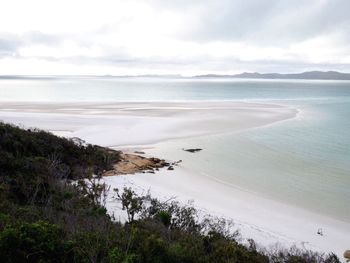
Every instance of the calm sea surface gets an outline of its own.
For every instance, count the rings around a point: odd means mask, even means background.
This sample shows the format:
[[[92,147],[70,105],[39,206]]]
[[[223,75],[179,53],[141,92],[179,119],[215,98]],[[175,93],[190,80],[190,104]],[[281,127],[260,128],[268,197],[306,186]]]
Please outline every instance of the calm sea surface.
[[[28,78],[26,79],[0,79],[0,101],[80,101],[157,101],[232,100],[259,101],[288,105],[300,109],[301,113],[298,118],[267,127],[251,130],[237,135],[231,134],[207,136],[188,140],[184,139],[181,143],[202,147],[207,150],[193,156],[192,168],[215,177],[227,183],[251,190],[265,196],[277,199],[346,221],[350,222],[350,81],[259,80],[200,79],[196,80],[187,79],[99,78]],[[177,158],[175,142],[167,142],[163,144]]]

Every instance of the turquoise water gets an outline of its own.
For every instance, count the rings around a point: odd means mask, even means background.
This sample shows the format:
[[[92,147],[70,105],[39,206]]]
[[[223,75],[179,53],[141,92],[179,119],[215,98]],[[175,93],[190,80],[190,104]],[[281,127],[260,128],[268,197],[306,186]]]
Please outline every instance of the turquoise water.
[[[223,182],[261,195],[265,197],[281,201],[338,219],[350,222],[350,156],[349,121],[346,114],[349,110],[350,104],[346,106],[342,104],[345,108],[329,105],[297,105],[304,111],[302,117],[286,121],[266,127],[246,131],[240,134],[227,134],[207,136],[182,140],[179,148],[179,142],[169,142],[160,144],[164,152],[170,152],[169,157],[175,159],[183,159],[191,169],[217,179]],[[194,155],[185,155],[180,149],[183,147],[197,147],[205,149]],[[335,108],[340,111],[344,111],[344,122],[339,113],[334,120],[331,116],[325,117]]]
[[[348,102],[350,94],[350,81],[314,81],[280,80],[230,80],[224,79],[220,80],[206,79],[195,80],[187,79],[165,79],[143,78],[91,78],[39,78],[17,79],[0,79],[0,101],[120,101],[158,101],[175,100],[179,101],[196,100],[249,100],[253,99],[262,100],[278,99],[285,100],[309,100],[314,103],[330,100],[335,100]]]
[[[263,128],[255,129],[237,135],[231,134],[207,136],[183,141],[184,146],[191,145],[206,149],[195,155],[190,155],[192,168],[201,172],[205,172],[226,182],[274,198],[324,214],[350,222],[350,81],[253,80],[221,80],[209,79],[193,80],[189,79],[93,78],[30,78],[21,80],[0,79],[0,101],[93,101],[157,101],[232,100],[261,101],[288,105],[302,110],[298,118]],[[181,157],[182,152],[178,152],[178,142],[168,142],[163,145],[169,152],[173,151],[174,158]]]

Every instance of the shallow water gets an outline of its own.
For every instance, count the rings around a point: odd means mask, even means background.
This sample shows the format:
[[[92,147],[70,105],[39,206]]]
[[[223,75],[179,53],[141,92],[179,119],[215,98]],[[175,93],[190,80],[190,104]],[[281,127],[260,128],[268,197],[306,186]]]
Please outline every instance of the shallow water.
[[[260,101],[286,105],[302,110],[297,118],[261,128],[254,129],[237,134],[224,134],[172,141],[158,144],[170,158],[183,159],[193,169],[227,183],[276,199],[350,222],[350,82],[346,81],[259,80],[225,80],[205,79],[197,80],[183,79],[71,78],[30,78],[19,80],[0,79],[0,101],[126,101],[158,101],[231,100]],[[195,147],[204,148],[202,152],[185,156],[182,147]]]

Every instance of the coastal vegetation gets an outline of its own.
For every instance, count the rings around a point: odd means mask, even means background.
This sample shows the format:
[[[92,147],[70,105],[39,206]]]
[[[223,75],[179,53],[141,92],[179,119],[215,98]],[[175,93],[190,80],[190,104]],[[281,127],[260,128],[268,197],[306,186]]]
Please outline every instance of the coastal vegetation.
[[[60,138],[44,131],[33,129],[24,129],[0,122],[0,262],[122,262],[126,263],[137,262],[209,262],[239,262],[243,263],[286,262],[294,263],[313,262],[335,263],[340,261],[334,254],[323,254],[295,249],[270,251],[258,250],[253,240],[247,245],[239,244],[239,233],[230,231],[230,224],[222,219],[214,219],[210,217],[199,219],[196,209],[191,206],[183,206],[175,200],[162,202],[149,196],[139,196],[130,188],[114,189],[116,202],[120,202],[128,217],[127,222],[120,222],[108,214],[104,204],[109,187],[100,181],[101,175],[106,171],[113,169],[113,165],[121,160],[121,153],[105,148],[88,144],[78,140]]]

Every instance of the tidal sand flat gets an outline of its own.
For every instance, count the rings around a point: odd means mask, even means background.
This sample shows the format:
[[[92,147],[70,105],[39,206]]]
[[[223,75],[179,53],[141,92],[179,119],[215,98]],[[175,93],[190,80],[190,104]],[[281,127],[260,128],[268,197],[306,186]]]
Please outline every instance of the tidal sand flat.
[[[27,126],[49,130],[57,134],[63,134],[72,137],[78,137],[91,143],[98,144],[104,146],[141,145],[154,143],[170,139],[229,132],[238,132],[246,129],[263,126],[279,121],[295,117],[297,113],[297,109],[270,104],[237,102],[189,102],[185,103],[167,102],[129,103],[125,102],[111,103],[22,103],[2,102],[0,108],[0,116],[2,120]]]

